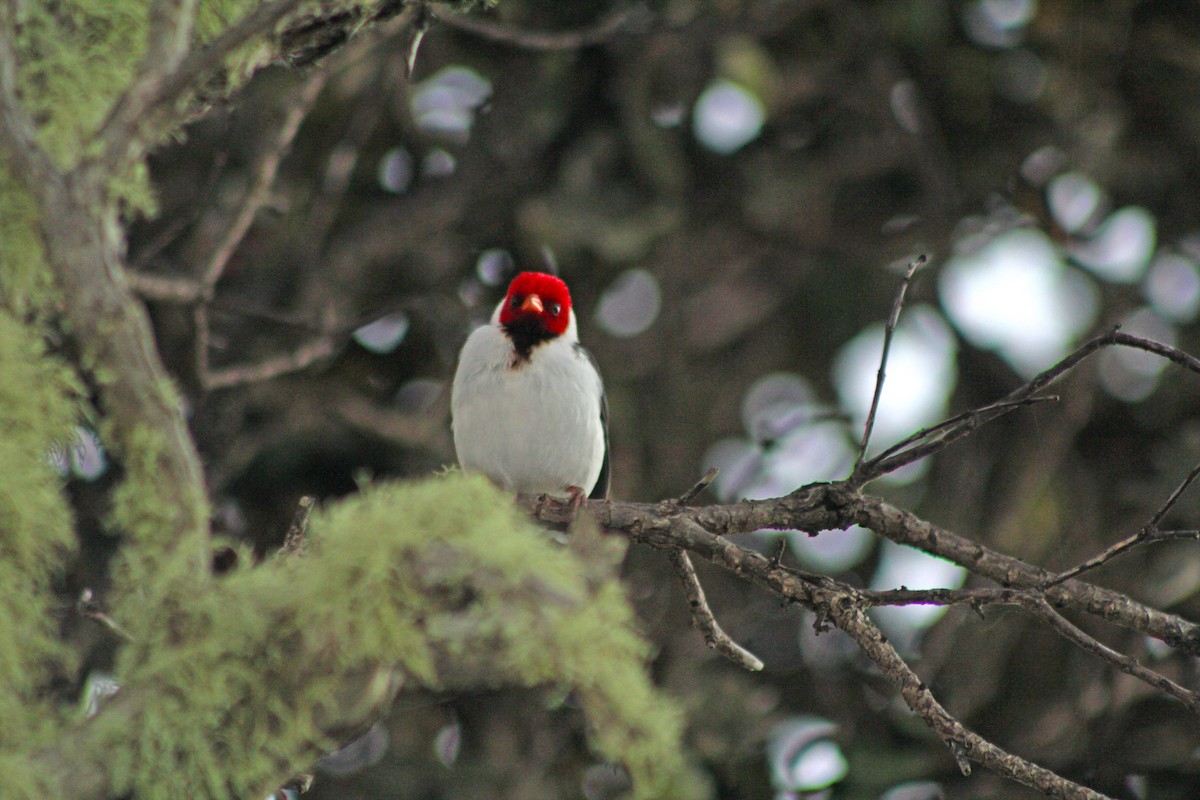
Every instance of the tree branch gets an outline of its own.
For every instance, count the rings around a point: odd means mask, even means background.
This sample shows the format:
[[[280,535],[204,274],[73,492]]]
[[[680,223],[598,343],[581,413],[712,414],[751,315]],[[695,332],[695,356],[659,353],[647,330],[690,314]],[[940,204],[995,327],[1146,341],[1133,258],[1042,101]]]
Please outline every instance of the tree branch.
[[[105,184],[80,174],[60,172],[36,141],[34,124],[23,114],[17,94],[15,35],[7,8],[0,31],[0,150],[7,152],[12,169],[39,208],[48,260],[62,294],[66,317],[95,380],[116,453],[124,459],[129,481],[153,483],[157,501],[155,508],[128,509],[142,524],[140,532],[161,551],[182,551],[194,563],[196,576],[207,573],[208,506],[201,464],[177,398],[161,360],[146,313],[130,292],[123,268],[124,239],[114,203],[105,195]]]
[[[905,700],[945,741],[961,765],[972,759],[1000,774],[1060,798],[1102,798],[1099,794],[1000,749],[970,731],[949,715],[865,616],[865,608],[881,600],[982,603],[999,602],[1028,606],[1027,596],[1037,599],[1031,609],[1043,617],[1049,606],[1072,607],[1156,637],[1191,654],[1200,653],[1200,628],[1182,618],[1150,608],[1120,594],[1072,579],[1038,593],[1053,574],[950,533],[878,499],[864,495],[848,482],[807,485],[782,498],[694,508],[668,502],[649,504],[593,500],[586,507],[602,526],[667,553],[688,552],[702,557],[788,600],[806,606],[850,635],[895,684]],[[1002,583],[999,589],[970,592],[929,591],[917,592],[866,593],[829,577],[796,570],[729,541],[723,535],[763,529],[793,529],[815,533],[845,528],[856,523],[898,543],[910,545],[960,564],[972,572]],[[1075,643],[1191,707],[1197,696],[1123,655],[1110,651],[1081,632],[1068,633],[1058,620],[1047,619]],[[551,502],[522,501],[526,509],[544,522],[561,524],[570,520],[570,506]]]
[[[740,666],[752,672],[762,671],[764,664],[758,657],[739,645],[726,634],[717,621],[708,603],[693,564],[685,550],[668,551],[668,558],[680,580],[685,595],[692,613],[693,623],[704,637],[707,645]]]

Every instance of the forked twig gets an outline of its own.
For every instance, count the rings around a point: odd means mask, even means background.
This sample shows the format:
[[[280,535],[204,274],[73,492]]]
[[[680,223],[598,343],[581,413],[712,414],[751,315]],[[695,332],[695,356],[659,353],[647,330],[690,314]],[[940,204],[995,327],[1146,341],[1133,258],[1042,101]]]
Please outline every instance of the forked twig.
[[[854,467],[856,475],[865,458],[880,401],[886,373],[886,366],[892,341],[898,322],[908,288],[917,269],[928,261],[926,255],[921,254],[908,265],[893,304],[885,329],[882,348],[873,396],[865,423],[864,430]]]
[[[1200,360],[1172,346],[1120,331],[1118,326],[1085,342],[1050,368],[1042,372],[998,401],[957,416],[932,428],[940,434],[931,440],[926,433],[915,434],[885,453],[859,465],[852,474],[850,482],[861,487],[873,479],[938,452],[984,425],[1020,406],[1053,398],[1040,397],[1036,394],[1062,377],[1085,359],[1105,347],[1120,346],[1138,349],[1158,355],[1200,375]],[[910,442],[920,442],[911,447],[895,452]]]
[[[1200,464],[1197,464],[1153,515],[1149,521],[1134,534],[1111,546],[1099,554],[1056,576],[1045,584],[1046,588],[1054,586],[1100,566],[1118,556],[1145,542],[1184,538],[1197,538],[1190,535],[1194,531],[1159,531],[1158,525],[1166,515],[1176,504],[1183,493],[1200,475]]]
[[[761,671],[764,666],[763,662],[753,654],[733,641],[722,629],[716,619],[708,603],[694,567],[687,552],[680,549],[668,551],[668,558],[680,580],[691,610],[693,623],[701,632],[708,646],[749,671]]]
[[[1137,678],[1152,687],[1178,700],[1192,712],[1200,713],[1200,694],[1181,686],[1168,678],[1142,665],[1134,658],[1109,648],[1077,627],[1052,608],[1043,596],[1025,592],[1017,596],[1019,604],[1047,623],[1059,634],[1069,641],[1125,673]]]
[[[856,485],[862,485],[875,478],[919,460],[941,449],[948,443],[969,434],[984,424],[1018,408],[1045,402],[1057,402],[1061,399],[1056,394],[1010,400],[1001,400],[980,408],[961,413],[910,435],[859,466],[851,479]]]

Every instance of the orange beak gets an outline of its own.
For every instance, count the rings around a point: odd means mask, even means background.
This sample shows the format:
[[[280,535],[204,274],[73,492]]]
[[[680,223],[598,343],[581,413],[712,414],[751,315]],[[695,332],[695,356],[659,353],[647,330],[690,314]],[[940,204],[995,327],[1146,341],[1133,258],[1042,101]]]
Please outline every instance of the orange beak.
[[[519,309],[523,312],[532,310],[543,314],[544,308],[541,298],[536,294],[531,294],[526,297]]]

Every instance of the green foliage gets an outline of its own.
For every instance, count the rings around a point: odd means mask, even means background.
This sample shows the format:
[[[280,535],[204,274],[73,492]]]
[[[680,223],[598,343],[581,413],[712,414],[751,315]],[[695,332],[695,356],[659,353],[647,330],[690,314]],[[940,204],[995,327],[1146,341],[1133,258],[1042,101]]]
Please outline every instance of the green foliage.
[[[146,635],[123,649],[119,667],[126,701],[101,713],[93,723],[100,734],[94,744],[114,770],[116,788],[149,800],[178,796],[228,798],[261,795],[331,744],[321,734],[345,719],[359,724],[386,699],[389,685],[450,691],[483,685],[551,685],[578,693],[590,722],[597,752],[630,768],[639,798],[685,797],[700,794],[681,753],[682,720],[669,701],[654,691],[643,666],[649,648],[633,628],[633,616],[615,580],[589,591],[585,565],[522,517],[509,500],[483,479],[455,475],[416,483],[373,486],[313,519],[311,551],[303,557],[283,557],[238,572],[173,605],[147,608]]]
[[[6,312],[0,310],[0,464],[4,465],[3,487],[0,491],[0,631],[20,633],[0,637],[0,720],[0,753],[40,731],[48,717],[46,706],[38,700],[38,690],[53,673],[62,669],[67,655],[57,639],[57,629],[49,613],[50,581],[73,545],[71,516],[50,458],[52,450],[64,450],[73,435],[72,425],[78,408],[77,387],[72,373],[47,353],[33,332]]]

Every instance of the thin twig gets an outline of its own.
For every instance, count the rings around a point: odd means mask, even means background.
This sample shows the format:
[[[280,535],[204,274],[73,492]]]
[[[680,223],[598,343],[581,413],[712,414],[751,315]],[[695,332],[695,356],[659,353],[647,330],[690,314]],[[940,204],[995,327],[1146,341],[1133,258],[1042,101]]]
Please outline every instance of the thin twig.
[[[1048,624],[1059,634],[1069,641],[1125,673],[1137,678],[1152,687],[1178,700],[1193,712],[1200,713],[1200,694],[1181,686],[1168,678],[1144,666],[1132,657],[1113,650],[1081,630],[1052,608],[1042,596],[1024,593],[1019,596],[1018,602]]]
[[[973,431],[986,422],[996,419],[1004,413],[1026,406],[1046,402],[1060,402],[1060,397],[1056,395],[1030,397],[1012,401],[999,401],[980,408],[961,413],[927,428],[921,429],[886,449],[877,456],[865,462],[861,467],[858,474],[877,477],[874,465],[887,461],[891,471],[913,462],[904,459],[896,454],[912,454],[915,450],[906,450],[909,446],[922,441],[933,442],[939,441],[945,432],[952,429],[959,433],[961,426],[966,425],[965,430]],[[912,461],[918,460],[921,456],[914,455]],[[976,422],[981,419],[985,422]]]
[[[1132,535],[1106,549],[1096,556],[1058,575],[1047,583],[1047,587],[1055,585],[1098,567],[1118,556],[1145,542],[1164,540],[1168,537],[1160,536],[1157,526],[1165,516],[1176,504],[1183,493],[1200,475],[1200,464],[1197,464],[1158,509],[1144,526]],[[1192,538],[1181,536],[1173,536],[1172,538]]]
[[[679,505],[686,505],[693,500],[711,484],[719,474],[719,469],[715,466],[709,468],[701,478],[689,489],[680,496],[675,502]]]
[[[318,68],[310,71],[306,80],[293,91],[287,102],[278,128],[262,149],[254,166],[250,188],[246,191],[236,215],[227,228],[225,235],[214,249],[200,277],[203,286],[210,289],[217,283],[236,249],[242,242],[258,212],[270,196],[281,162],[289,151],[301,124],[308,114],[328,79],[328,71]]]
[[[898,322],[908,288],[917,269],[926,262],[927,258],[923,253],[910,263],[907,268],[894,301],[885,330],[874,392],[865,423],[864,430],[854,467],[854,473],[864,461],[879,405],[886,373],[885,371],[891,344]]]
[[[100,623],[121,638],[131,642],[136,641],[135,637],[115,620],[95,597],[93,591],[89,588],[85,588],[81,593],[76,605],[77,610],[82,616]]]
[[[945,742],[963,774],[970,774],[970,761],[975,761],[995,772],[1038,790],[1049,796],[1069,800],[1105,800],[1105,795],[1066,779],[1047,769],[1007,752],[966,728],[944,708],[868,617],[863,609],[855,602],[847,602],[836,594],[817,590],[818,599],[822,602],[828,619],[854,640],[859,647],[883,672],[900,693],[905,702]]]
[[[693,623],[702,634],[707,645],[740,666],[750,671],[761,671],[764,666],[763,662],[753,654],[736,643],[723,631],[709,606],[704,592],[689,556],[685,550],[674,550],[667,553],[669,560],[676,572],[691,610]]]
[[[147,300],[184,304],[195,303],[203,296],[202,286],[191,278],[159,275],[131,270],[127,270],[126,275],[131,289],[138,295]]]
[[[959,416],[959,421],[941,430],[937,438],[923,442],[894,455],[876,458],[864,463],[855,472],[852,479],[855,484],[861,486],[873,479],[936,453],[1017,406],[1033,399],[1037,393],[1066,374],[1085,359],[1105,347],[1120,346],[1143,350],[1163,357],[1200,376],[1200,360],[1172,346],[1126,333],[1114,328],[1086,341],[1066,357],[996,402]]]
[[[306,549],[306,533],[309,519],[315,503],[315,498],[306,495],[300,498],[291,523],[285,536],[284,542],[279,551],[280,555],[303,555]]]
[[[259,362],[239,365],[217,370],[208,370],[203,384],[207,390],[224,389],[246,384],[266,381],[287,374],[300,371],[328,357],[337,351],[338,345],[333,336],[325,336],[306,343],[289,353],[265,359]]]
[[[253,170],[252,182],[224,236],[214,249],[200,275],[196,289],[199,301],[193,310],[194,332],[194,363],[199,384],[207,388],[222,388],[228,381],[243,382],[242,374],[255,374],[252,367],[241,368],[242,372],[227,368],[214,375],[210,370],[210,332],[209,305],[217,284],[237,248],[243,241],[258,213],[269,197],[283,159],[289,150],[302,122],[311,109],[328,78],[328,71],[316,67],[289,98],[280,124],[274,135],[260,153]],[[317,359],[301,355],[303,349],[289,356],[302,368]],[[290,370],[277,367],[274,371],[265,371],[269,378]],[[328,336],[320,340],[328,343]]]

